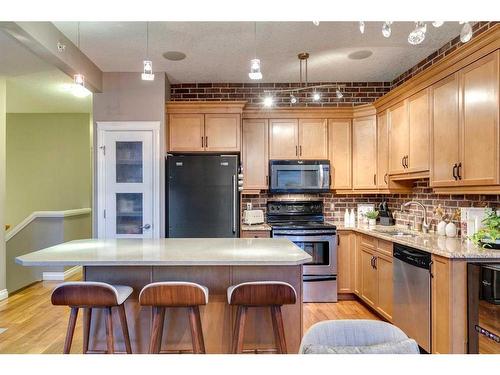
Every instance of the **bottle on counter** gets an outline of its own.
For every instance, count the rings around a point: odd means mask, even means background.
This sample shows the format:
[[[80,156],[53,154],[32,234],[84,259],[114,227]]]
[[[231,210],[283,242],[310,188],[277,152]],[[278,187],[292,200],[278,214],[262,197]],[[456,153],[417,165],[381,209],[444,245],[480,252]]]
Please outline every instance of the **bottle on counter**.
[[[350,227],[353,227],[353,229],[356,225],[356,219],[354,209],[351,209],[350,214]]]
[[[346,228],[351,227],[350,217],[349,210],[346,208],[344,216],[344,225]]]

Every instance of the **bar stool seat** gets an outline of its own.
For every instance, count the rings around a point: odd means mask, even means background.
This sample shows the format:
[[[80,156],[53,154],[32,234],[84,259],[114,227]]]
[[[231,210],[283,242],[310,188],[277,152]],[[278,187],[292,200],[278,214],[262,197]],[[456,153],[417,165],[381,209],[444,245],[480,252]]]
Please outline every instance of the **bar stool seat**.
[[[153,324],[150,342],[149,354],[160,353],[166,308],[175,308],[184,307],[188,308],[189,322],[191,332],[193,351],[195,353],[205,353],[205,347],[200,317],[199,306],[208,304],[209,294],[208,288],[202,285],[196,283],[175,281],[157,282],[146,285],[141,291],[139,297],[139,303],[143,306],[153,306]]]
[[[232,286],[227,289],[228,304],[237,306],[237,313],[233,336],[232,353],[242,353],[243,349],[244,333],[247,309],[250,307],[256,307],[261,306],[270,307],[274,334],[278,353],[287,353],[285,335],[281,311],[281,306],[288,304],[295,304],[297,299],[297,294],[293,286],[285,282],[275,281],[258,281],[254,282],[247,282]]]
[[[66,282],[56,287],[52,292],[51,301],[53,305],[63,305],[71,307],[71,311],[66,338],[64,346],[64,353],[68,354],[70,351],[79,308],[84,308],[84,336],[83,353],[86,354],[88,350],[90,327],[93,308],[106,308],[106,327],[107,349],[108,354],[114,353],[114,343],[112,319],[112,307],[118,307],[119,315],[127,353],[132,354],[124,304],[127,298],[132,294],[133,290],[131,287],[122,285],[112,285],[100,282]]]

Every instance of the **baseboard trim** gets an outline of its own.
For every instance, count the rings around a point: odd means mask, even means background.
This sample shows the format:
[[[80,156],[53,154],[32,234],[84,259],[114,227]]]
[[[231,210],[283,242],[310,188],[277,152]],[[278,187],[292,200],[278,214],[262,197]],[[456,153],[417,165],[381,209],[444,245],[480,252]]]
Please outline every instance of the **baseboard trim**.
[[[0,301],[5,299],[8,298],[8,293],[7,289],[2,289],[4,290],[0,290]]]
[[[43,281],[63,281],[76,274],[80,272],[81,272],[82,267],[80,266],[75,266],[65,271],[53,272],[43,272],[42,277]]]

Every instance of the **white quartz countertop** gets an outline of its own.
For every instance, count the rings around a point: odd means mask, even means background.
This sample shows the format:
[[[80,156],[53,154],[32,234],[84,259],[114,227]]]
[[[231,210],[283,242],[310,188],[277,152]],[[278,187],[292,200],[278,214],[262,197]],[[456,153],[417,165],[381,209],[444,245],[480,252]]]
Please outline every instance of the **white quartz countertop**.
[[[261,266],[270,265],[300,265],[311,261],[312,257],[287,239],[257,238],[240,238],[222,239],[216,238],[163,239],[95,239],[77,240],[64,243],[24,255],[16,258],[16,263],[26,266],[134,266],[148,265],[171,266],[222,265],[244,266],[249,265]]]
[[[378,225],[374,228],[370,228],[366,226],[345,227],[341,224],[336,224],[338,230],[349,230],[368,235],[385,240],[409,246],[415,248],[440,256],[448,258],[472,260],[477,259],[485,259],[500,260],[500,250],[489,249],[477,246],[469,240],[463,239],[458,237],[452,238],[437,235],[436,233],[425,234],[418,232],[409,231],[399,226],[382,226]],[[396,236],[383,232],[389,232],[401,229],[402,232],[414,234],[414,237]]]

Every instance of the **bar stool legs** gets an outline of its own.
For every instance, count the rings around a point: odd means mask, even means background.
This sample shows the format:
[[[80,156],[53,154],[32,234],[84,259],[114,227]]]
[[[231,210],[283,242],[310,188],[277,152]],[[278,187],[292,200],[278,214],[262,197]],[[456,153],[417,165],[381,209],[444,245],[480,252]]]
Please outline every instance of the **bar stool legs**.
[[[189,321],[191,333],[193,350],[195,354],[205,354],[205,349],[204,340],[202,331],[201,320],[200,314],[198,306],[191,306],[188,313],[189,315]]]
[[[157,354],[160,352],[161,344],[165,315],[165,307],[159,307],[155,306],[151,309],[153,309],[153,325],[151,334],[150,343],[149,354]]]
[[[271,314],[274,334],[275,336],[275,340],[278,350],[279,354],[286,354],[287,350],[283,322],[281,311],[281,306],[271,306]]]
[[[71,310],[69,321],[67,329],[67,332],[64,345],[63,353],[65,354],[69,354],[70,352],[72,342],[75,328],[79,309],[76,307],[72,307]]]
[[[243,349],[244,332],[246,320],[247,306],[239,305],[237,307],[237,312],[233,337],[232,348],[232,353],[235,354],[242,353]]]
[[[89,342],[90,331],[90,327],[92,312],[92,308],[85,308],[84,311],[84,319],[83,326],[84,324],[83,341],[83,354],[85,354],[88,352]]]

